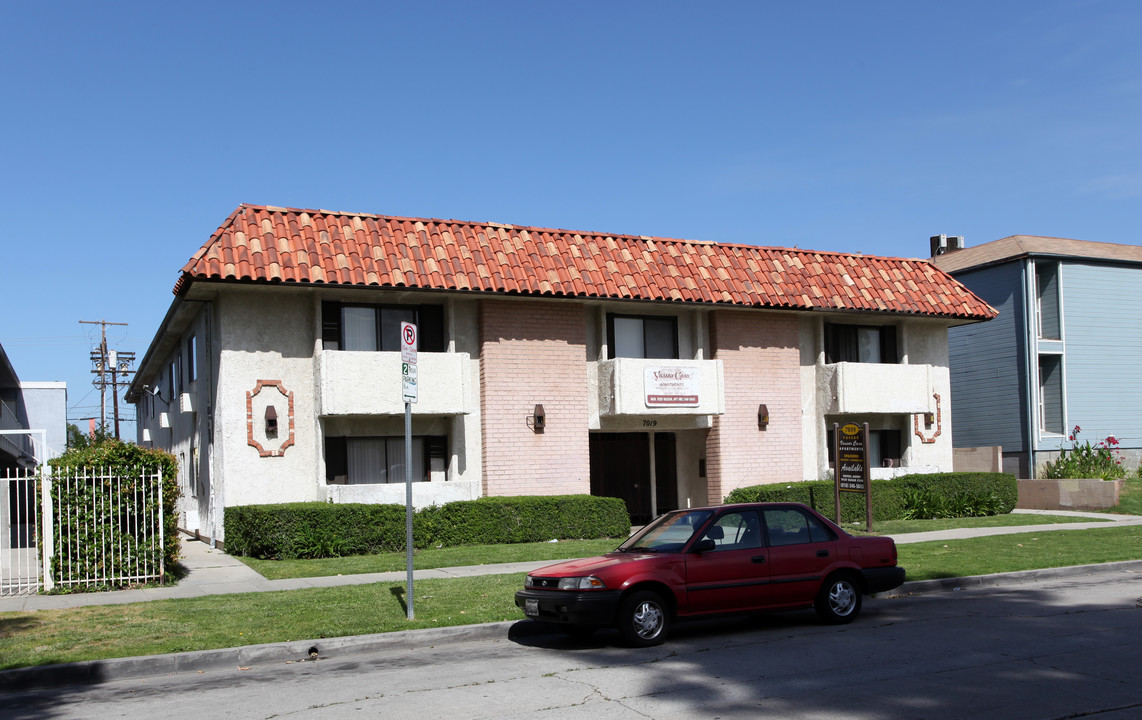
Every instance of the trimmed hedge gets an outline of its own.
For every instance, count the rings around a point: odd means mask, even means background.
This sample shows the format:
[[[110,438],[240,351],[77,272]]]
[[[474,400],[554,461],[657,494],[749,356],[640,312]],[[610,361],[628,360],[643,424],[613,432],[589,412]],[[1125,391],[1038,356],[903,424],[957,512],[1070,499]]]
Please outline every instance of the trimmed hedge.
[[[962,508],[966,514],[979,514],[980,508],[993,515],[1009,513],[1017,505],[1018,487],[1014,475],[1002,473],[936,473],[904,475],[891,480],[872,480],[871,485],[873,522],[923,516],[921,505],[933,497],[942,498],[945,505]],[[835,520],[834,484],[832,480],[759,485],[736,489],[726,497],[725,502],[800,502]],[[866,521],[864,493],[841,492],[841,514],[843,522]]]
[[[405,549],[406,513],[404,505],[308,502],[270,505],[233,506],[225,509],[225,546],[228,553],[271,559],[326,557],[399,551]],[[520,543],[560,539],[624,537],[630,533],[630,520],[622,499],[583,495],[560,496],[492,497],[428,507],[413,514],[414,547]]]

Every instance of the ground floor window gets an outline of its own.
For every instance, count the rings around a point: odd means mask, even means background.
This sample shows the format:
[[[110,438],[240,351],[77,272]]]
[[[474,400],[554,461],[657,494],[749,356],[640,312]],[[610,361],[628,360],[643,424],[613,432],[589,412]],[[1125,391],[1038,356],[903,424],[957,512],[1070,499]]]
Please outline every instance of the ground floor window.
[[[902,431],[894,429],[869,429],[869,466],[874,468],[879,467],[899,467],[901,463],[902,451]],[[835,457],[835,437],[832,430],[832,424],[829,422],[827,435],[828,439],[828,461],[830,467],[834,467]]]
[[[405,440],[403,436],[368,437],[326,437],[326,466],[327,484],[380,484],[405,482]],[[411,445],[411,477],[414,482],[429,481],[429,468],[446,456],[446,438],[439,436],[413,436]]]

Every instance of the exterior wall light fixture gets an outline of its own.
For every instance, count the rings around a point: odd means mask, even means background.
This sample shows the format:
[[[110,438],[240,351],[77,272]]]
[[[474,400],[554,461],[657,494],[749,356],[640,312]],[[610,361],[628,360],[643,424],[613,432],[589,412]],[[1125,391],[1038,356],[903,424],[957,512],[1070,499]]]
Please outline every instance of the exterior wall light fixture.
[[[769,412],[766,404],[760,404],[758,411],[758,428],[763,431],[766,430],[769,423]]]
[[[536,404],[531,418],[533,431],[538,434],[545,432],[546,418],[544,409],[542,404]]]

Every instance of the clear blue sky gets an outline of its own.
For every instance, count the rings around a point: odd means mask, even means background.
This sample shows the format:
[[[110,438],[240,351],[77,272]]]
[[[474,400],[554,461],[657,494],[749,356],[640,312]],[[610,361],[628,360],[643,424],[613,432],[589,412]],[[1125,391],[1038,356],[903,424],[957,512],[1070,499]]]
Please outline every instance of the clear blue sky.
[[[144,354],[167,308],[181,267],[239,202],[447,218],[912,257],[927,256],[930,234],[964,235],[969,246],[1018,233],[1137,244],[1142,221],[1142,3],[1130,1],[934,2],[321,2],[8,2],[0,4],[2,262],[0,339],[22,381],[66,380],[72,421],[100,411],[88,355],[99,331],[79,320],[127,322],[109,333],[112,347]]]

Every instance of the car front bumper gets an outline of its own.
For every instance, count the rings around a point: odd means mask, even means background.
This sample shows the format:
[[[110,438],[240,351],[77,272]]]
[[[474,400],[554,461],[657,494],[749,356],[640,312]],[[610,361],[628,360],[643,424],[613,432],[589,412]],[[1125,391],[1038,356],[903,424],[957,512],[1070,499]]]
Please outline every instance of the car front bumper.
[[[537,590],[526,589],[515,592],[515,603],[529,619],[588,626],[607,626],[613,624],[622,593],[617,590],[604,590],[583,592],[551,590]]]
[[[905,580],[905,569],[895,565],[894,567],[872,568],[864,569],[863,573],[865,580],[867,594],[873,594],[894,589],[903,584]]]

